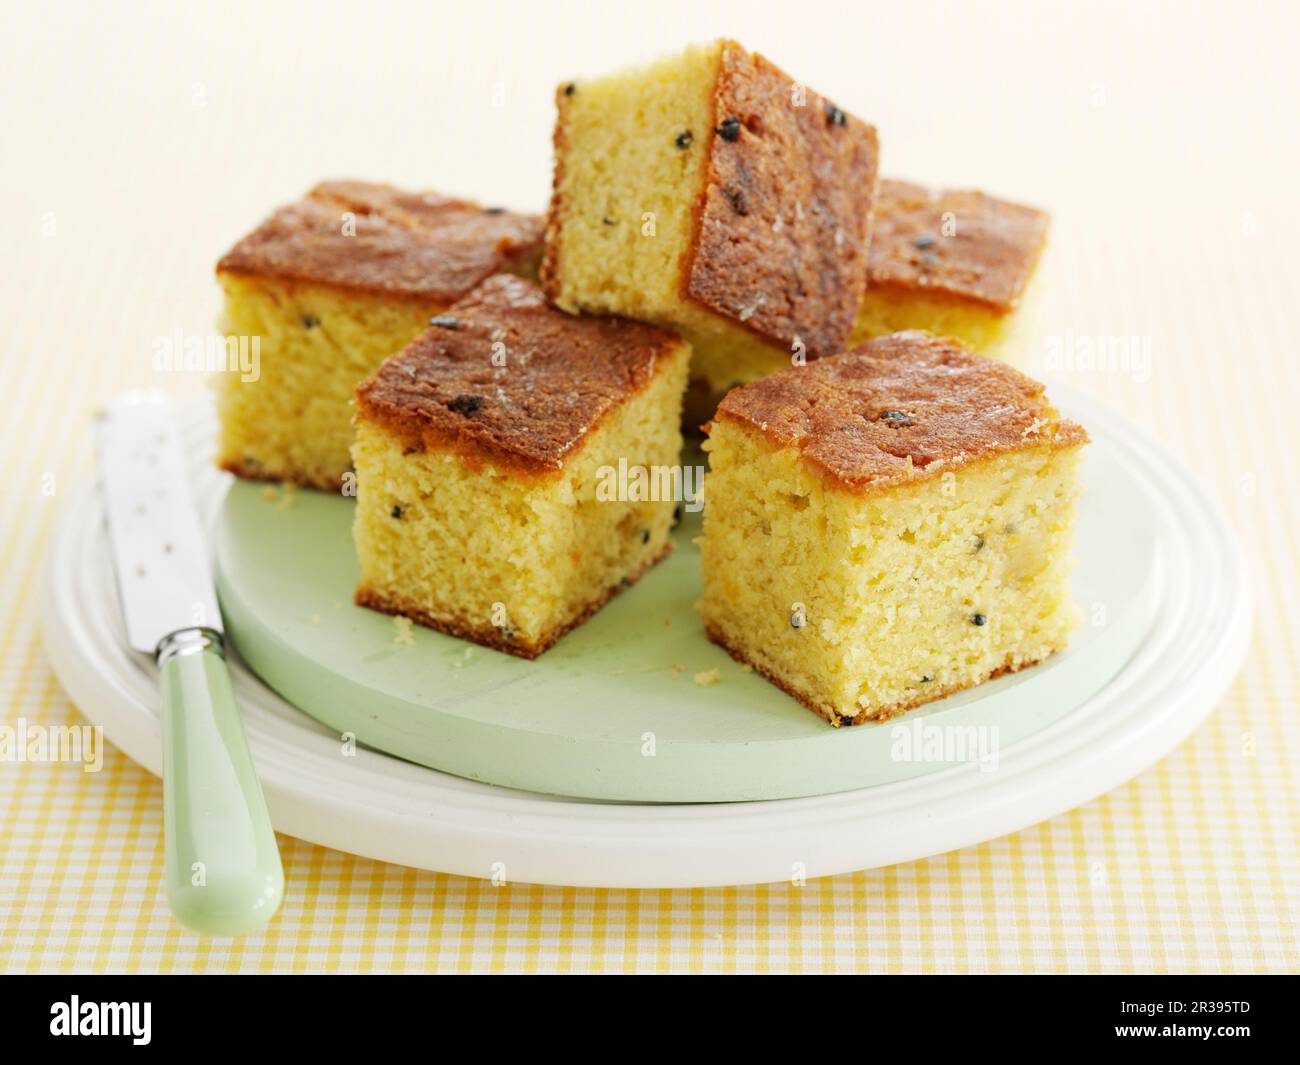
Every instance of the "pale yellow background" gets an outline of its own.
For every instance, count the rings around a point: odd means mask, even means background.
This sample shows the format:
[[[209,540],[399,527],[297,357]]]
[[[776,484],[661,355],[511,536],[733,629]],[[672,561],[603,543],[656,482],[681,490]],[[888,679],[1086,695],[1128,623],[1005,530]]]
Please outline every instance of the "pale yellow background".
[[[1151,348],[1150,372],[1073,369],[1061,375],[1127,413],[1186,459],[1221,497],[1251,556],[1258,605],[1256,639],[1243,673],[1216,715],[1155,769],[1082,809],[1008,838],[905,866],[809,883],[695,892],[603,892],[492,885],[387,866],[282,838],[289,888],[283,911],[267,932],[236,942],[199,940],[171,923],[162,893],[159,784],[115,752],[99,775],[68,766],[0,764],[0,966],[12,969],[252,970],[473,969],[1295,970],[1300,967],[1296,474],[1298,181],[1300,105],[1295,4],[821,4],[817,3],[471,4],[160,4],[123,10],[5,1],[0,16],[1,398],[6,492],[0,514],[0,718],[55,723],[79,721],[44,662],[34,616],[37,569],[57,508],[91,468],[87,412],[127,385],[158,384],[186,393],[202,383],[151,371],[152,338],[177,330],[208,332],[218,309],[212,263],[258,217],[325,176],[366,176],[531,209],[546,203],[553,84],[724,33],[736,36],[880,128],[885,173],[987,189],[1048,207],[1056,219],[1046,331],[1058,336],[1136,335]]]

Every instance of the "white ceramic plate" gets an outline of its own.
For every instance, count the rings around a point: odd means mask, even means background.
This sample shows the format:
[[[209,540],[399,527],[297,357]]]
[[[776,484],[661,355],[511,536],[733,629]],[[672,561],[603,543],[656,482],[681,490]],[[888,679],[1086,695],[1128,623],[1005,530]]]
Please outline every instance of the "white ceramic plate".
[[[345,746],[334,733],[286,703],[235,661],[235,682],[251,744],[277,830],[380,860],[473,876],[580,886],[679,887],[777,881],[799,873],[813,877],[907,861],[993,838],[1055,815],[1124,782],[1174,748],[1212,710],[1240,666],[1249,638],[1250,600],[1245,567],[1235,536],[1205,491],[1175,460],[1135,428],[1091,400],[1057,385],[1052,394],[1067,413],[1088,426],[1099,446],[1141,490],[1126,497],[1133,510],[1113,513],[1116,552],[1135,549],[1122,531],[1133,523],[1151,531],[1158,577],[1152,581],[1134,651],[1101,686],[1089,682],[1067,708],[1055,704],[1043,727],[997,750],[996,770],[972,761],[863,789],[805,798],[697,805],[647,805],[578,801],[489,786],[441,773],[371,750]],[[49,550],[43,579],[42,618],[48,653],[69,695],[121,750],[156,774],[162,765],[156,672],[151,662],[127,650],[102,529],[103,518],[93,486],[86,486],[62,515]],[[181,411],[199,505],[211,521],[228,482],[209,466],[213,418],[207,404]],[[1107,551],[1106,541],[1092,538],[1080,550]]]

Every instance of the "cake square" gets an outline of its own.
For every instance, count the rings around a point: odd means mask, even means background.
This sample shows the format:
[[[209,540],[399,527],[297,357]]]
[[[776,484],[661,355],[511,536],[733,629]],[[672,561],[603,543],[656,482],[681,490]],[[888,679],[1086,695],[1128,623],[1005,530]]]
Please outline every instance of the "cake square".
[[[880,184],[869,262],[867,287],[854,330],[854,343],[901,330],[918,329],[958,338],[982,354],[1025,366],[1037,302],[1039,263],[1046,242],[1049,218],[1045,212],[974,191],[930,189],[904,181],[884,179]]]
[[[639,69],[600,79],[562,85],[557,93],[554,181],[541,274],[548,296],[564,310],[616,314],[675,327],[693,346],[692,378],[715,402],[729,386],[790,365],[795,357],[817,357],[845,350],[864,285],[877,173],[877,131],[733,41],[722,39]]]
[[[679,462],[681,401],[690,348],[676,333],[626,320],[570,316],[547,305],[537,285],[502,274],[484,283],[358,388],[353,455],[359,483],[354,536],[362,571],[355,602],[522,657],[535,658],[668,554],[676,501],[656,493],[610,491],[612,470],[674,466]]]
[[[330,181],[314,187],[303,200],[279,210],[220,259],[216,272],[225,294],[224,333],[259,339],[260,369],[255,381],[224,373],[216,380],[219,421],[218,465],[242,477],[284,481],[338,491],[350,466],[352,399],[357,384],[424,329],[431,319],[496,271],[534,272],[540,253],[541,219],[440,196],[356,181]]]
[[[1058,416],[1038,383],[951,340],[916,331],[876,338],[853,351],[776,374],[727,394],[709,428],[702,556],[704,590],[699,606],[709,637],[836,726],[878,720],[1037,662],[1064,647],[1077,614],[1069,595],[1070,552],[1083,428]]]

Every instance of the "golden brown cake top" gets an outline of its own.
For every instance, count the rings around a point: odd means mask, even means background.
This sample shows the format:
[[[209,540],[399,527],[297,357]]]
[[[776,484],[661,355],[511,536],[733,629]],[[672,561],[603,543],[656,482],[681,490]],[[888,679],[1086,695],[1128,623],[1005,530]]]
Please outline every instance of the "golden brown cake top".
[[[352,181],[330,181],[317,185],[299,202],[282,208],[234,246],[218,263],[217,272],[327,285],[367,293],[448,303],[457,300],[485,278],[538,252],[543,225],[539,216],[519,214],[434,194],[407,192],[386,185]]]
[[[867,271],[867,252],[877,180],[878,150],[876,130],[793,80],[763,56],[749,53],[733,40],[722,42],[714,99],[715,127],[705,144],[708,156],[702,201],[696,207],[695,232],[683,280],[684,296],[788,350],[797,336],[812,357],[842,351],[852,329]]]
[[[757,431],[778,448],[794,447],[842,489],[863,494],[935,476],[981,458],[1037,447],[1066,447],[1088,442],[1084,428],[1061,418],[1044,396],[1044,386],[1005,364],[977,354],[954,340],[912,331],[878,337],[845,354],[790,368],[730,392],[719,406],[714,421],[733,421]]]
[[[685,343],[673,332],[618,318],[571,316],[547,305],[537,285],[504,273],[488,279],[471,294],[431,321],[431,327],[360,385],[357,393],[359,418],[377,421],[415,451],[433,445],[454,448],[470,462],[486,458],[536,474],[561,470],[568,456],[610,412],[647,386],[669,356]]]
[[[972,191],[937,191],[899,180],[881,180],[869,259],[868,287],[912,288],[984,305],[1000,314],[1014,310],[1033,272],[1046,239],[1049,217],[1045,212]]]

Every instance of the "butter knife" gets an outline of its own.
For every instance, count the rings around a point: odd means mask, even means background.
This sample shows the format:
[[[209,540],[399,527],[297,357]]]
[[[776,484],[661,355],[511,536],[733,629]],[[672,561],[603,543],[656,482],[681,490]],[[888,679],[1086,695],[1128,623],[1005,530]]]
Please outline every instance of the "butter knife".
[[[207,547],[189,489],[183,446],[166,398],[158,392],[131,392],[109,406],[96,422],[100,483],[120,598],[131,649],[153,656],[160,670],[162,709],[165,882],[170,906],[178,921],[195,931],[233,936],[261,926],[276,912],[283,894],[283,873],[273,829],[242,726],[225,657],[223,627],[212,578]]]

